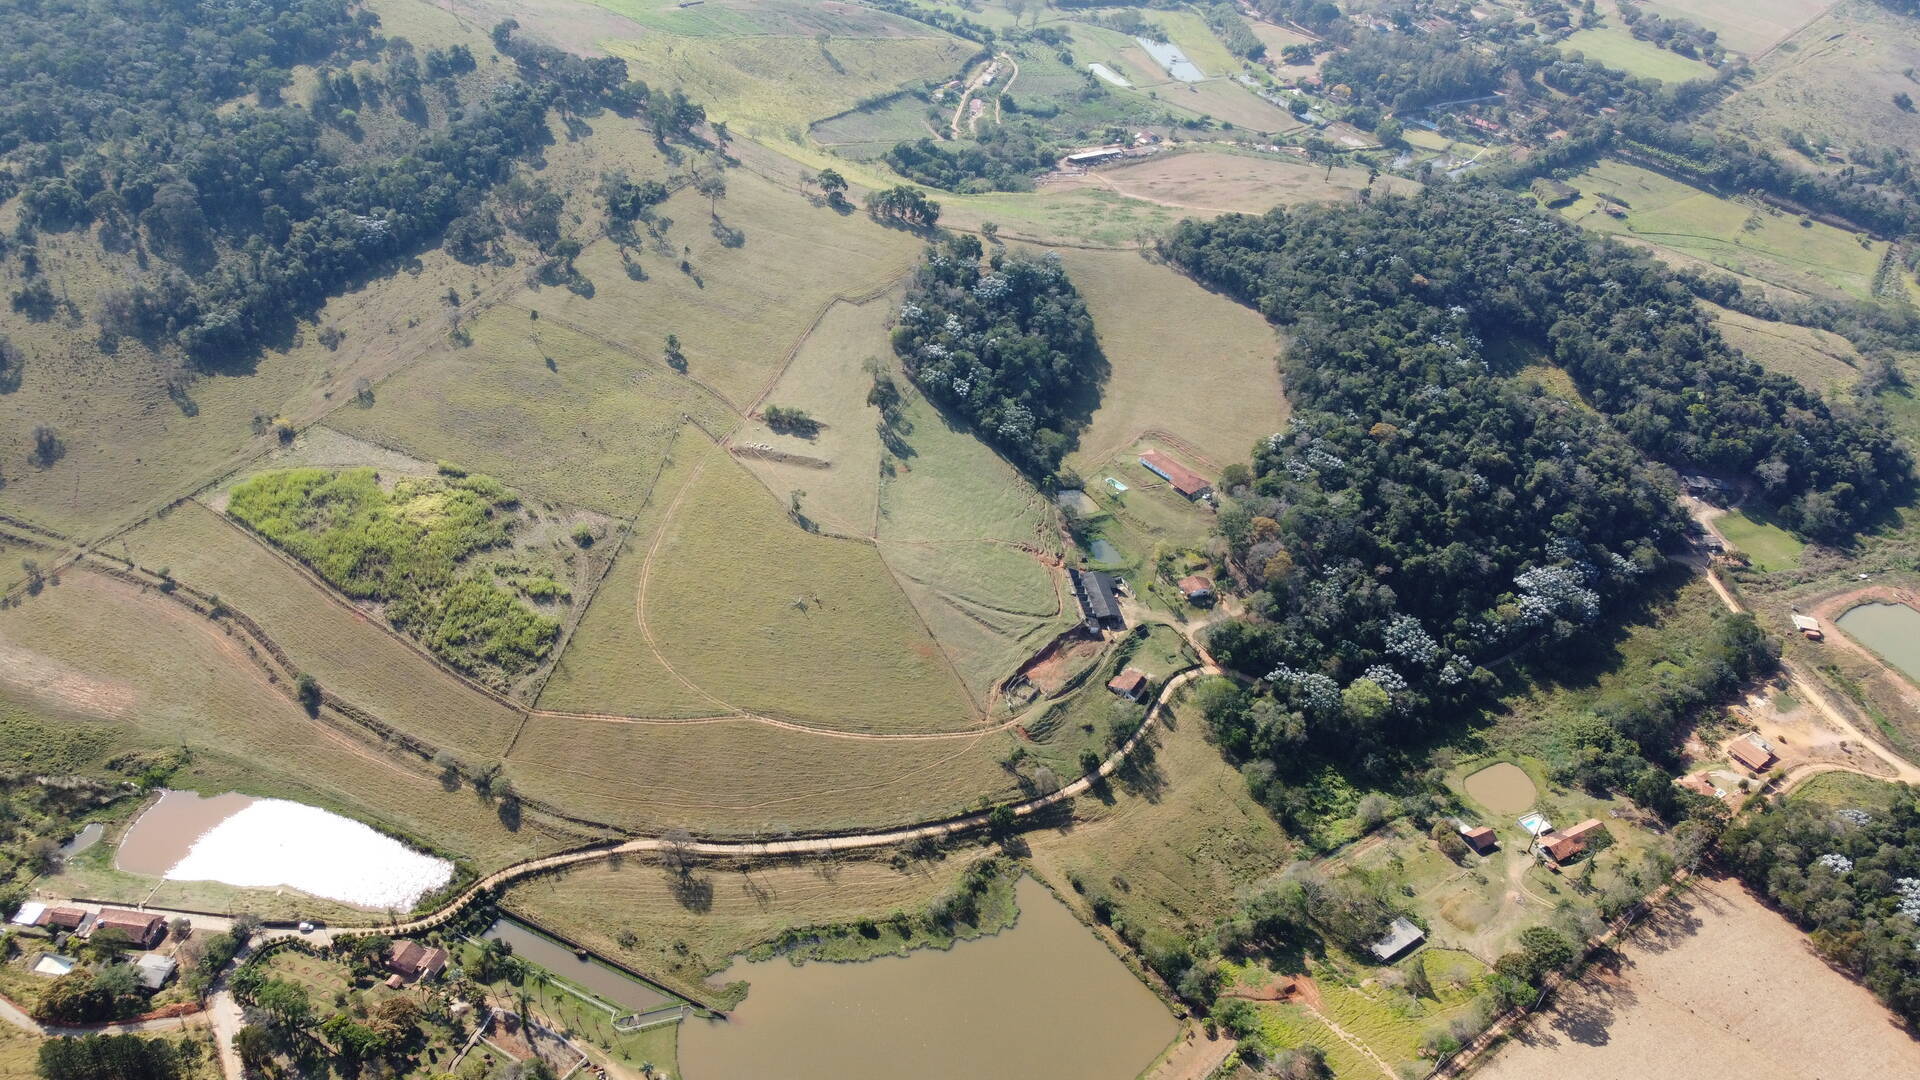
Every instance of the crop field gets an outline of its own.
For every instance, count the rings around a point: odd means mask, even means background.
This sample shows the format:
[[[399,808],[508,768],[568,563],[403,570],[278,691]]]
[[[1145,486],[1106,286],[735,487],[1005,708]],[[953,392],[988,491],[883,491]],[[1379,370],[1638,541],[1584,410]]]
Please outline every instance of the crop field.
[[[861,101],[915,84],[942,82],[957,75],[979,46],[916,24],[906,23],[922,36],[860,37],[834,32],[823,44],[813,33],[754,36],[687,36],[659,33],[601,43],[612,54],[630,61],[654,83],[676,87],[705,106],[708,115],[752,136],[801,142],[809,124],[844,111]]]
[[[1920,65],[1920,32],[1912,18],[1903,17],[1870,0],[1844,0],[1754,64],[1754,78],[1737,93],[1724,99],[1706,118],[1714,125],[1774,147],[1784,160],[1812,169],[1826,169],[1785,146],[1782,129],[1799,130],[1814,146],[1831,145],[1847,150],[1912,144],[1916,120],[1891,102],[1893,93],[1920,91],[1906,72]]]
[[[961,737],[876,739],[795,730],[748,718],[641,722],[535,713],[507,760],[505,771],[523,794],[561,802],[574,812],[630,829],[654,833],[682,826],[704,835],[775,836],[787,833],[876,827],[949,815],[975,807],[983,797],[1003,798],[1015,790],[1012,779],[999,763],[1017,742],[1011,733],[989,732]]]
[[[300,669],[312,673],[322,686],[402,729],[478,764],[502,755],[521,720],[514,710],[449,674],[233,524],[198,502],[187,502],[128,535],[115,547],[149,570],[169,569],[177,579],[200,591],[214,594],[257,623]]]
[[[1756,318],[1700,301],[1727,342],[1764,367],[1791,376],[1816,392],[1850,387],[1858,377],[1859,352],[1847,339],[1828,331]]]
[[[280,689],[270,684],[239,638],[160,595],[90,572],[68,572],[59,584],[0,615],[0,646],[8,660],[0,665],[0,694],[41,713],[108,725],[133,745],[186,748],[193,757],[189,770],[174,783],[211,791],[233,790],[297,799],[395,828],[442,852],[457,853],[479,866],[494,866],[563,846],[567,843],[526,823],[509,829],[490,804],[467,790],[450,791],[426,771],[306,714]]]
[[[1715,70],[1703,62],[1685,57],[1649,42],[1634,38],[1628,29],[1613,20],[1601,26],[1578,31],[1566,38],[1559,46],[1564,52],[1579,52],[1606,65],[1637,76],[1675,83],[1712,77]]]
[[[1715,520],[1714,527],[1724,535],[1728,542],[1749,558],[1754,568],[1766,572],[1797,568],[1805,545],[1779,526],[1741,510],[1733,510]]]
[[[713,395],[651,356],[643,357],[581,333],[551,318],[531,319],[525,310],[501,305],[471,324],[472,346],[447,346],[379,387],[371,408],[348,407],[333,414],[329,423],[350,434],[402,448],[426,461],[447,460],[496,477],[532,495],[630,516],[646,501],[669,445],[690,416],[718,433],[732,426],[731,412]]]
[[[727,967],[732,957],[778,937],[785,930],[871,919],[884,923],[893,912],[919,913],[932,899],[954,888],[975,856],[960,851],[937,860],[912,860],[897,869],[878,859],[852,858],[801,863],[731,864],[699,870],[698,903],[691,903],[686,889],[658,862],[634,859],[592,864],[558,876],[537,878],[515,886],[505,896],[507,906],[537,912],[541,922],[578,942],[705,1000],[714,996],[708,977]]]
[[[1066,251],[1062,259],[1095,320],[1101,346],[1112,367],[1102,400],[1069,463],[1085,474],[1148,431],[1169,431],[1217,465],[1248,459],[1255,441],[1283,428],[1288,412],[1277,364],[1285,342],[1255,311],[1205,290],[1171,268],[1134,253]]]
[[[750,710],[849,731],[916,732],[960,730],[975,713],[962,685],[870,543],[813,535],[788,520],[783,503],[729,461],[706,467],[665,525],[650,575],[642,572],[642,614],[662,657],[677,673],[715,701],[716,711]]]
[[[1646,9],[1669,19],[1684,18],[1714,32],[1725,47],[1751,57],[1761,54],[1794,34],[1798,29],[1833,8],[1835,0],[1759,0],[1752,2],[1737,0],[1655,0],[1644,5]]]
[[[1827,294],[1868,298],[1885,245],[1815,220],[1804,223],[1771,207],[1726,199],[1634,166],[1607,159],[1571,180],[1583,195],[1559,212],[1595,231],[1632,237],[1790,288]],[[1614,218],[1598,210],[1601,196],[1614,198],[1628,207],[1625,219]]]
[[[927,117],[928,104],[915,95],[901,94],[879,105],[857,109],[814,123],[808,133],[814,143],[841,156],[860,161],[870,161],[880,158],[898,142],[933,136],[935,132]]]
[[[1870,992],[1821,961],[1798,930],[1732,881],[1695,878],[1692,886],[1641,924],[1611,959],[1593,965],[1472,1075],[1481,1080],[1525,1080],[1548,1075],[1569,1080],[1605,1080],[1628,1075],[1653,1075],[1672,1067],[1676,1047],[1684,1047],[1688,1073],[1713,1080],[1818,1076],[1831,1080],[1868,1080],[1920,1071],[1920,1048]],[[1764,979],[1727,960],[1735,956],[1765,957]]]
[[[836,298],[860,297],[884,288],[910,268],[923,246],[915,237],[874,224],[863,214],[841,216],[744,168],[727,171],[728,192],[717,207],[722,229],[714,226],[707,199],[683,190],[660,209],[675,221],[666,246],[622,251],[609,241],[592,244],[575,264],[596,286],[591,298],[554,288],[520,297],[517,302],[642,358],[661,359],[667,334],[680,339],[691,378],[712,388],[737,410],[745,410],[769,384],[810,327]],[[628,263],[637,264],[645,279],[631,278]]]
[[[847,2],[807,3],[802,0],[709,0],[697,5],[687,5],[675,0],[597,0],[598,4],[650,30],[685,37],[783,36],[809,38],[820,32],[857,37],[923,37],[937,33],[923,24]]]

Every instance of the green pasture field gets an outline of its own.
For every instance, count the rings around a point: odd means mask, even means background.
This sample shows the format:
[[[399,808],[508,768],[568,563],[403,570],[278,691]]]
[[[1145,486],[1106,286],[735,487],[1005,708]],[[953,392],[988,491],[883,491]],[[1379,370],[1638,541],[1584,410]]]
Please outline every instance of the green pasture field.
[[[976,714],[960,681],[894,581],[872,543],[809,534],[786,516],[787,492],[770,492],[730,461],[713,463],[692,481],[686,502],[667,520],[642,609],[667,663],[695,685],[728,706],[851,731],[910,732],[957,730]]]
[[[652,717],[709,716],[719,709],[713,700],[678,681],[647,644],[637,617],[641,572],[670,507],[703,462],[718,458],[723,452],[696,428],[686,425],[666,449],[665,463],[646,503],[639,510],[628,537],[577,628],[560,655],[537,703],[542,709]]]
[[[1849,388],[1858,378],[1859,353],[1850,341],[1832,332],[1757,318],[1700,301],[1725,340],[1764,368],[1791,376],[1816,392]]]
[[[739,37],[768,36],[810,38],[822,31],[838,36],[879,38],[935,36],[939,30],[905,18],[848,4],[828,7],[794,0],[709,0],[697,5],[685,5],[676,0],[596,0],[597,5],[615,12],[652,31],[684,37]]]
[[[471,325],[472,346],[449,345],[381,385],[371,408],[348,407],[333,414],[329,422],[347,433],[401,448],[427,461],[447,460],[500,478],[533,497],[568,502],[622,515],[632,515],[646,502],[668,447],[690,416],[718,434],[733,426],[732,414],[716,397],[649,354],[641,356],[582,333],[552,318],[532,319],[527,311],[507,304],[490,310]]]
[[[443,853],[457,853],[479,867],[493,867],[576,843],[579,838],[551,835],[535,825],[531,812],[512,829],[472,790],[447,790],[422,762],[411,761],[309,716],[255,664],[241,638],[156,593],[86,571],[70,571],[53,587],[0,614],[0,641],[9,661],[0,665],[0,696],[39,715],[100,725],[131,747],[182,747],[191,755],[188,767],[173,784],[207,792],[234,790],[300,800],[389,827]],[[169,884],[151,902],[164,905]]]
[[[1715,526],[1735,548],[1747,556],[1754,568],[1766,572],[1798,568],[1805,545],[1785,530],[1757,515],[1736,508],[1716,520]]]
[[[506,907],[536,912],[541,923],[701,1001],[713,1000],[716,988],[707,979],[727,968],[734,957],[780,937],[782,931],[876,920],[889,952],[904,944],[941,944],[923,932],[903,944],[886,923],[894,911],[916,916],[933,899],[955,887],[976,856],[964,850],[934,859],[901,859],[896,866],[877,856],[760,864],[730,863],[700,868],[695,874],[703,903],[686,904],[684,888],[658,861],[635,859],[596,863],[514,885],[505,896]]]
[[[1564,216],[1598,232],[1630,236],[1791,288],[1863,299],[1868,298],[1885,245],[1814,220],[1805,225],[1773,208],[1719,197],[1645,169],[1605,159],[1572,179],[1583,195],[1560,211]],[[1625,219],[1614,218],[1598,210],[1602,195],[1625,201],[1628,211]]]
[[[1766,51],[1833,7],[1835,0],[1680,0],[1655,0],[1645,4],[1646,9],[1669,19],[1687,19],[1715,33],[1723,46],[1751,57]]]
[[[822,46],[810,31],[802,35],[730,36],[681,36],[662,32],[602,43],[607,50],[647,74],[650,84],[676,87],[704,106],[709,116],[751,136],[799,143],[810,123],[845,111],[859,102],[915,84],[939,83],[956,76],[980,46],[926,27],[924,36],[853,37],[836,35]]]
[[[1895,784],[1849,772],[1837,771],[1817,775],[1808,779],[1792,792],[1791,799],[1796,802],[1809,802],[1836,808],[1850,807],[1871,809],[1888,807],[1900,795],[1900,787]]]
[[[1097,508],[1089,523],[1093,531],[1115,545],[1134,569],[1149,566],[1160,548],[1186,549],[1203,548],[1213,529],[1214,515],[1202,503],[1191,501],[1173,491],[1168,483],[1139,463],[1139,455],[1149,448],[1161,450],[1205,475],[1218,471],[1191,453],[1158,436],[1150,436],[1119,451],[1102,462],[1092,463],[1083,471],[1084,489]],[[1116,478],[1129,489],[1123,493],[1115,493],[1106,480]]]
[[[977,701],[1078,616],[1046,561],[1061,552],[1055,510],[1028,481],[968,431],[952,428],[932,404],[912,393],[902,411],[906,422],[898,437],[898,453],[890,455],[893,472],[881,480],[876,537],[883,558]]]
[[[148,570],[167,569],[185,585],[216,596],[253,621],[302,669],[314,675],[322,687],[407,732],[480,765],[503,754],[521,720],[513,709],[478,691],[433,663],[311,578],[240,528],[198,502],[187,502],[120,539],[110,550],[124,554]]]
[[[1017,789],[1000,762],[1016,743],[1014,734],[993,731],[963,738],[874,740],[788,730],[746,718],[638,723],[535,714],[507,760],[505,771],[524,795],[563,802],[571,811],[632,830],[654,834],[680,826],[702,835],[775,837],[786,833],[871,828],[947,816],[978,807],[983,798],[1004,798]]]
[[[813,142],[833,153],[859,161],[872,161],[881,157],[897,143],[936,135],[933,126],[927,118],[928,104],[915,95],[902,94],[881,105],[859,109],[814,123],[807,131]]]
[[[1310,1009],[1303,1005],[1262,1003],[1256,1006],[1261,1022],[1260,1031],[1270,1044],[1280,1049],[1295,1049],[1310,1045],[1322,1051],[1333,1076],[1339,1080],[1371,1079],[1382,1075],[1381,1066],[1334,1032]]]
[[[590,245],[575,264],[596,286],[591,298],[552,288],[522,295],[515,302],[630,352],[630,368],[640,359],[661,360],[667,335],[677,335],[688,362],[688,377],[715,390],[736,412],[748,409],[768,386],[813,324],[836,299],[860,297],[884,289],[910,269],[924,244],[907,233],[878,226],[862,212],[843,216],[761,176],[750,167],[727,170],[727,195],[718,202],[719,221],[732,232],[716,230],[707,199],[688,190],[673,196],[660,210],[676,223],[667,232],[668,244],[622,249],[608,240]],[[789,161],[779,165],[783,183],[797,172]],[[628,264],[637,265],[644,280],[629,278]]]
[[[1598,27],[1577,31],[1559,44],[1563,52],[1579,52],[1594,60],[1636,76],[1674,83],[1713,77],[1714,69],[1703,62],[1687,58],[1651,43],[1634,38],[1626,28],[1610,23]]]
[[[1065,779],[1082,774],[1079,755],[1090,748],[1104,757],[1116,746],[1115,724],[1127,721],[1138,722],[1144,714],[1145,706],[1124,701],[1107,689],[1107,682],[1128,667],[1139,668],[1153,680],[1156,695],[1167,676],[1196,664],[1192,651],[1177,631],[1165,625],[1147,624],[1144,634],[1139,626],[1104,653],[1075,687],[1030,709],[1021,722],[1025,740],[1021,744],[1034,759]],[[1144,792],[1158,782],[1152,768],[1128,769],[1121,782]]]
[[[1061,62],[1057,48],[1038,41],[1014,45],[1011,50],[1020,70],[1011,84],[1003,87],[1019,109],[1003,108],[1005,120],[1033,119],[1062,142],[1081,144],[1100,141],[1106,127],[1114,125],[1131,127],[1172,122],[1169,112],[1143,94],[1097,82],[1097,88],[1090,88],[1086,77],[1087,61],[1074,54],[1072,67]]]
[[[1063,262],[1093,316],[1102,349],[1112,369],[1097,409],[1069,463],[1086,474],[1149,431],[1169,431],[1218,466],[1248,459],[1255,441],[1283,429],[1289,411],[1277,366],[1284,341],[1256,312],[1205,290],[1168,267],[1131,252],[1116,253],[1063,250]],[[1187,356],[1205,357],[1203,362],[1185,362]]]
[[[1833,145],[1847,152],[1861,147],[1877,155],[1884,147],[1910,145],[1915,138],[1916,118],[1892,103],[1894,93],[1916,93],[1916,86],[1905,73],[1920,64],[1920,25],[1870,0],[1843,0],[1753,65],[1754,77],[1736,94],[1726,96],[1702,119],[1714,128],[1748,138],[1774,149],[1781,159],[1811,171],[1834,171],[1844,166],[1811,161],[1785,144],[1783,131],[1798,130],[1815,146]]]

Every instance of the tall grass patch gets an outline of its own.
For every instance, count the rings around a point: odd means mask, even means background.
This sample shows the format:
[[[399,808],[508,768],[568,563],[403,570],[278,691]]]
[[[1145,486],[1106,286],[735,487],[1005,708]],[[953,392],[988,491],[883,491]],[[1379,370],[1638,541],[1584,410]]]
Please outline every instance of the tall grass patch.
[[[478,564],[472,558],[480,553],[510,546],[519,498],[494,479],[479,475],[400,479],[386,489],[373,470],[295,469],[261,474],[233,488],[227,512],[296,557],[349,596],[378,604],[389,621],[419,638],[435,654],[469,672],[512,680],[542,663],[559,634],[560,621],[532,609],[528,602],[551,599],[558,586],[551,566],[533,569],[516,560]]]

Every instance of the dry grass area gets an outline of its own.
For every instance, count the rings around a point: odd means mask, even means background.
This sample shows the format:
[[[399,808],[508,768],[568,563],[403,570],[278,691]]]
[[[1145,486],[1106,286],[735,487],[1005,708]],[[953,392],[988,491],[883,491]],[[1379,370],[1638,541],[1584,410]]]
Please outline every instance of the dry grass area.
[[[559,876],[538,878],[513,887],[504,900],[508,906],[534,914],[542,924],[673,987],[685,989],[704,1000],[713,995],[706,977],[726,967],[732,956],[777,937],[783,930],[869,918],[883,920],[897,910],[917,915],[931,899],[954,886],[972,860],[965,852],[937,861],[912,861],[899,870],[878,859],[821,860],[799,863],[720,865],[698,871],[691,890],[656,861],[631,859],[591,864]]]
[[[571,328],[552,318],[531,318],[527,310],[503,304],[470,324],[471,346],[447,345],[377,388],[372,407],[349,406],[331,415],[328,424],[358,437],[401,448],[426,461],[448,460],[497,478],[528,495],[630,516],[646,503],[669,446],[690,417],[719,433],[736,422],[729,409],[714,395],[650,355],[636,354]]]
[[[1833,7],[1835,0],[1656,0],[1645,5],[1648,9],[1668,19],[1684,18],[1716,33],[1720,42],[1728,49],[1754,56],[1764,52],[1790,36],[1801,27]]]
[[[1483,1080],[1527,1080],[1548,1075],[1566,1080],[1606,1080],[1666,1074],[1682,1059],[1688,1076],[1748,1080],[1883,1080],[1887,1077],[1920,1074],[1920,1046],[1869,992],[1826,966],[1801,933],[1734,882],[1697,879],[1694,887],[1641,924],[1612,961],[1596,964],[1473,1076]]]
[[[1280,869],[1290,858],[1294,845],[1271,814],[1251,799],[1244,779],[1205,738],[1205,721],[1195,710],[1183,708],[1167,713],[1153,753],[1111,785],[1111,799],[1077,799],[1071,827],[1027,833],[1033,866],[1086,922],[1092,922],[1087,896],[1073,890],[1075,878],[1107,895],[1129,923],[1184,935],[1209,931],[1234,908],[1240,889]]]
[[[202,592],[212,593],[258,624],[298,668],[314,675],[323,687],[402,730],[450,750],[475,764],[498,758],[520,724],[520,714],[429,661],[423,655],[265,545],[202,504],[190,501],[122,538],[114,547],[148,570],[168,569],[177,579]]]
[[[1247,459],[1256,440],[1282,429],[1288,413],[1277,364],[1284,340],[1253,310],[1206,290],[1169,267],[1148,261],[1139,254],[1068,251],[1061,254],[1073,281],[1086,300],[1112,371],[1100,404],[1069,462],[1085,474],[1148,431],[1168,431],[1219,465]]]
[[[1015,790],[1011,777],[998,763],[1015,745],[1015,736],[1004,733],[945,739],[866,739],[796,731],[745,718],[645,723],[535,714],[506,762],[506,771],[523,794],[562,801],[575,812],[628,829],[655,834],[679,825],[706,835],[760,836],[877,827],[940,817],[973,808],[983,797],[1004,798]]]
[[[1780,135],[1784,127],[1802,131],[1814,146],[1834,145],[1846,150],[1864,147],[1877,154],[1884,147],[1913,145],[1920,121],[1891,102],[1894,92],[1920,93],[1920,88],[1904,73],[1920,65],[1920,34],[1913,19],[1898,15],[1871,0],[1844,0],[1754,64],[1755,79],[1722,101],[1705,120],[1715,128],[1739,134],[1776,149],[1783,160],[1812,171],[1842,168],[1812,162],[1786,146]]]
[[[863,213],[843,217],[744,168],[727,171],[727,195],[718,202],[718,229],[706,198],[685,190],[660,207],[674,222],[665,245],[622,249],[607,240],[594,243],[575,263],[596,286],[590,298],[559,288],[525,294],[518,302],[648,358],[661,358],[667,334],[677,335],[688,360],[690,377],[711,387],[738,410],[751,405],[769,385],[808,330],[836,298],[863,296],[884,288],[910,268],[923,244],[914,236],[874,224]],[[630,278],[629,263],[645,278]]]
[[[1764,367],[1791,376],[1816,392],[1852,386],[1858,375],[1859,353],[1847,339],[1828,331],[1756,318],[1701,301],[1702,306],[1711,316],[1715,325],[1727,342]]]
[[[0,694],[40,714],[80,722],[115,725],[130,745],[186,748],[192,758],[191,786],[288,797],[326,807],[399,830],[443,852],[457,853],[479,866],[496,866],[564,845],[527,822],[511,829],[470,790],[449,791],[423,767],[307,715],[280,686],[272,685],[241,637],[155,592],[83,570],[64,574],[60,583],[0,614]]]
[[[797,488],[806,491],[807,513],[829,531],[849,535],[871,535],[875,528],[882,447],[875,430],[881,414],[866,401],[874,380],[867,367],[869,358],[884,359],[887,368],[893,367],[887,329],[902,297],[897,290],[863,303],[835,302],[796,350],[792,361],[766,395],[762,405],[804,410],[821,428],[807,435],[774,431],[757,417],[746,422],[732,440],[735,447],[768,446],[789,460],[741,455],[741,462],[772,491],[783,495]],[[806,462],[829,463],[824,469]]]
[[[1105,188],[1127,196],[1170,207],[1202,211],[1261,213],[1275,206],[1346,199],[1367,186],[1367,170],[1342,167],[1331,169],[1290,158],[1207,151],[1155,155],[1136,164],[1099,169],[1049,185],[1047,192],[1089,187]],[[1377,193],[1411,194],[1421,186],[1417,181],[1383,174],[1374,184]]]

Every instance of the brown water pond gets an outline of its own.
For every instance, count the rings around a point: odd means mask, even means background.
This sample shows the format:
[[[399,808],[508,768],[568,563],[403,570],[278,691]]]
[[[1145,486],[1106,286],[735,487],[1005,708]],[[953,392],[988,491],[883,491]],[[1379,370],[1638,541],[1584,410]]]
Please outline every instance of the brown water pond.
[[[140,816],[121,839],[115,860],[116,867],[122,871],[160,877],[182,860],[200,837],[222,821],[255,802],[254,797],[233,793],[204,797],[194,792],[170,790]]]
[[[1920,684],[1920,611],[1906,605],[1873,602],[1859,605],[1843,613],[1836,622],[1842,630],[1875,652],[1914,681]]]
[[[1015,927],[991,938],[862,963],[811,963],[798,967],[784,960],[735,964],[715,981],[744,978],[752,984],[749,996],[727,1021],[688,1020],[680,1032],[680,1059],[686,1080],[737,1080],[749,1077],[780,1077],[784,1080],[975,1080],[980,1077],[1046,1077],[1050,1080],[1114,1080],[1137,1075],[1176,1035],[1179,1027],[1164,1005],[1045,888],[1029,878],[1016,887],[1020,916]]]
[[[1464,784],[1468,795],[1487,809],[1500,814],[1517,814],[1530,809],[1534,804],[1537,792],[1531,777],[1519,766],[1509,762],[1499,762],[1465,778]]]

